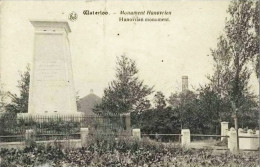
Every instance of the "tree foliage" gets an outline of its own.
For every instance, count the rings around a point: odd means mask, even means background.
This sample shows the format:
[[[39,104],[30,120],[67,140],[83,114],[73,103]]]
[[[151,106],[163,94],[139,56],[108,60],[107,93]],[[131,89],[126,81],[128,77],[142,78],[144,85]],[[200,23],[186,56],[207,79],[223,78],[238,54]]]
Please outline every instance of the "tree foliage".
[[[166,102],[164,94],[160,91],[158,91],[155,95],[153,101],[154,99],[155,108],[159,109],[160,110],[164,109],[166,106]]]
[[[25,72],[20,72],[20,77],[22,78],[18,81],[18,85],[17,86],[20,92],[20,94],[19,95],[9,92],[9,97],[11,98],[11,102],[10,103],[6,105],[6,111],[12,113],[24,113],[28,112],[28,103],[29,93],[30,75],[30,68],[28,64]]]
[[[116,79],[111,82],[108,87],[104,91],[104,96],[102,97],[102,101],[94,110],[95,112],[108,113],[126,113],[135,111],[140,112],[144,111],[150,107],[150,101],[146,97],[153,92],[152,88],[145,85],[143,81],[138,78],[138,70],[135,61],[125,56],[117,57],[116,70]]]
[[[256,105],[256,96],[252,93],[250,89],[249,82],[250,76],[252,72],[251,62],[256,62],[257,58],[259,55],[259,20],[255,20],[258,18],[258,1],[244,0],[237,1],[232,1],[227,11],[229,15],[225,25],[224,34],[219,37],[218,41],[217,48],[210,51],[214,61],[214,72],[213,76],[209,77],[210,81],[211,81],[210,85],[213,91],[215,91],[221,97],[223,101],[227,101],[229,105],[234,107],[225,112],[231,112],[238,111],[238,116],[243,117],[243,115],[248,115],[247,112],[252,110]],[[219,110],[222,109],[218,106]]]
[[[0,86],[1,86],[0,91],[0,112],[5,112],[6,107],[7,103],[6,100],[7,102],[8,96],[8,91],[7,93],[4,89],[4,85],[2,83]]]
[[[254,43],[256,43],[256,50],[260,51],[259,50],[259,43],[260,39],[259,24],[259,1],[256,1],[255,4],[254,12],[253,17],[253,21],[252,19],[254,26],[255,34],[256,34],[254,39]],[[259,53],[258,51],[255,62],[256,66],[255,64],[256,69],[255,70],[258,78],[260,78],[259,76],[260,72],[260,68],[259,63],[260,59],[259,58]]]
[[[152,134],[159,133],[180,133],[181,129],[180,122],[177,113],[173,111],[171,107],[165,107],[167,108],[160,109],[156,108],[152,109],[150,109],[141,113],[139,113],[135,112],[131,113],[131,122],[133,126],[141,129],[142,133]]]
[[[190,105],[193,100],[197,98],[197,94],[196,96],[195,92],[188,90],[178,93],[176,92],[171,94],[168,100],[167,100],[170,105],[175,111],[178,117],[179,120],[180,118],[181,127],[183,127],[186,121],[186,115],[185,115],[188,111],[187,107]],[[193,115],[188,115],[191,116]]]
[[[168,100],[167,100],[170,105],[174,108],[175,108],[179,107],[184,106],[190,101],[196,98],[196,96],[197,96],[195,92],[188,90],[185,91],[177,93],[179,92],[176,92],[171,94]]]
[[[259,41],[257,40],[258,36],[255,31],[255,27],[254,23],[258,23],[253,21],[254,19],[255,6],[254,2],[256,1],[241,0],[239,1],[232,1],[229,7],[228,12],[232,17],[226,22],[225,31],[226,36],[230,50],[231,60],[231,67],[230,89],[229,93],[231,101],[235,103],[236,107],[238,108],[243,106],[243,97],[248,98],[251,96],[248,88],[248,82],[250,77],[251,71],[250,72],[249,62],[254,60],[259,53]]]

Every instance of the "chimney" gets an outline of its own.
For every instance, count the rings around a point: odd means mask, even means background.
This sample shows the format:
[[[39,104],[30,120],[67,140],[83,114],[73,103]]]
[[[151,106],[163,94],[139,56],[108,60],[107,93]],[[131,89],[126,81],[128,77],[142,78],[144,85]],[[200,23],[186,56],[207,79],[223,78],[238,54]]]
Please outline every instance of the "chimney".
[[[90,94],[93,94],[94,93],[93,89],[90,89]]]
[[[182,76],[182,90],[183,92],[188,90],[188,76]]]

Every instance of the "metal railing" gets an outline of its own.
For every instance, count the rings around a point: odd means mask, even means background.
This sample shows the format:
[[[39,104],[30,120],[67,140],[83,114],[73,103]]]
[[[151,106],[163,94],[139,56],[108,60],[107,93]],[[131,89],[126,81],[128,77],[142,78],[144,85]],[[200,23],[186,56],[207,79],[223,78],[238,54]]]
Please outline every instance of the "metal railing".
[[[210,135],[196,134],[192,134],[189,136],[202,137],[227,137],[227,138],[230,136],[224,135]]]
[[[238,138],[259,138],[259,136],[238,136]]]
[[[66,137],[75,138],[80,138],[80,128],[88,127],[88,128],[98,130],[105,134],[106,133],[116,133],[121,130],[125,129],[125,123],[122,116],[118,115],[106,115],[102,116],[100,115],[96,115],[86,116],[88,115],[80,116],[62,116],[57,115],[53,116],[36,116],[23,118],[11,117],[6,116],[0,117],[0,142],[21,141],[25,141],[25,131],[29,129],[33,129],[35,133],[36,140],[41,140]]]
[[[183,136],[180,134],[142,134],[142,136]]]

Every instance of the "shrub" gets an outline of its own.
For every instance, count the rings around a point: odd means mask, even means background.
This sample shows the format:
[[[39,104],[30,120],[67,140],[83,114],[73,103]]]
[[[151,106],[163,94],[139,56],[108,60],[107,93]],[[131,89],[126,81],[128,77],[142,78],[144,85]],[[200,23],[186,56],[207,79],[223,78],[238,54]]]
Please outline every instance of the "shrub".
[[[254,152],[233,154],[229,152],[222,153],[218,153],[213,150],[207,149],[183,149],[180,147],[173,145],[159,143],[145,138],[143,141],[139,141],[128,138],[120,138],[116,140],[100,140],[98,143],[92,142],[86,147],[65,149],[58,143],[49,144],[48,146],[39,145],[27,147],[23,150],[11,149],[1,149],[0,151],[1,167],[26,166],[34,166],[46,164],[49,166],[66,166],[70,167],[79,166],[96,166],[104,167],[129,166],[183,166],[187,167],[210,166],[216,167],[219,166],[241,167],[248,166],[256,166],[258,159],[258,153]]]

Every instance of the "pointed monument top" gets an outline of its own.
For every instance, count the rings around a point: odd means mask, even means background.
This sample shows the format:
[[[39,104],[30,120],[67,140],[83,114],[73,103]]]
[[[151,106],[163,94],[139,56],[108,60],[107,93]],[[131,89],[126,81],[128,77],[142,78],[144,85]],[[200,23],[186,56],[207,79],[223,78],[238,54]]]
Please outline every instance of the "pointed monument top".
[[[31,24],[36,28],[43,28],[54,29],[54,30],[58,28],[64,28],[68,34],[69,32],[70,34],[71,30],[70,27],[67,21],[61,20],[30,20]]]

